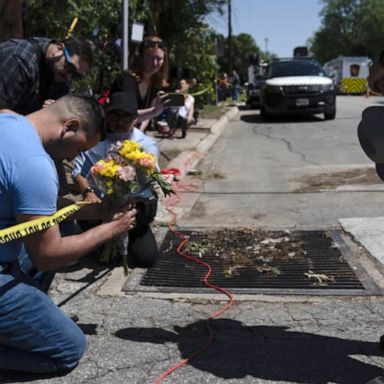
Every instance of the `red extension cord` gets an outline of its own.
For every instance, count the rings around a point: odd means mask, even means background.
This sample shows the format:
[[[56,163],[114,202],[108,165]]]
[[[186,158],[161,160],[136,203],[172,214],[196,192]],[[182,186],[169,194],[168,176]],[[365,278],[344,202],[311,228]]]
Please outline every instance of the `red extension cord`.
[[[222,309],[212,314],[207,320],[207,329],[209,334],[207,343],[200,349],[170,368],[159,377],[156,379],[155,384],[159,384],[167,376],[182,366],[188,363],[192,359],[200,354],[208,348],[213,343],[213,332],[210,326],[210,321],[219,316],[230,308],[234,302],[234,297],[230,292],[223,288],[210,283],[209,278],[212,273],[212,267],[207,263],[199,259],[189,256],[182,252],[183,248],[188,241],[188,237],[182,233],[175,230],[172,226],[176,223],[177,215],[172,209],[181,199],[179,192],[182,190],[187,191],[192,189],[178,181],[174,186],[175,195],[167,198],[165,202],[165,209],[173,216],[168,225],[169,230],[177,237],[182,240],[176,250],[178,254],[186,259],[202,265],[206,267],[207,271],[203,279],[204,284],[208,287],[220,292],[227,296],[229,300]],[[177,176],[180,172],[176,169],[170,169],[169,173],[167,169],[162,170],[163,174],[172,174]]]

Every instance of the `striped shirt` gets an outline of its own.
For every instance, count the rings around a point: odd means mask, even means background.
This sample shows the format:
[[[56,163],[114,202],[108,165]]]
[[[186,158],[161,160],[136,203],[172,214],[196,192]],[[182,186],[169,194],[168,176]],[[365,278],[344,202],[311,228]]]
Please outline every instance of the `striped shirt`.
[[[35,111],[41,108],[45,99],[56,99],[68,93],[69,89],[67,83],[55,83],[53,79],[53,74],[51,69],[45,61],[45,54],[49,45],[54,40],[47,38],[32,38],[37,43],[36,47],[27,39],[13,39],[0,43],[0,108],[7,108],[21,114],[27,114]]]

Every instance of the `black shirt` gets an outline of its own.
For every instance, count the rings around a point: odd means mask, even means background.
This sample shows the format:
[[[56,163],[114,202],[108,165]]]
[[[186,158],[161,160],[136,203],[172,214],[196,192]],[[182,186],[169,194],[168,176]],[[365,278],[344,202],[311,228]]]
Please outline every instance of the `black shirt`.
[[[132,89],[135,89],[137,97],[138,109],[145,109],[150,107],[152,101],[156,96],[160,89],[152,85],[148,90],[147,94],[142,99],[138,87],[138,83],[134,77],[126,72],[122,72],[121,74],[117,76],[113,83],[111,87],[111,94],[115,92],[128,91],[132,91]]]

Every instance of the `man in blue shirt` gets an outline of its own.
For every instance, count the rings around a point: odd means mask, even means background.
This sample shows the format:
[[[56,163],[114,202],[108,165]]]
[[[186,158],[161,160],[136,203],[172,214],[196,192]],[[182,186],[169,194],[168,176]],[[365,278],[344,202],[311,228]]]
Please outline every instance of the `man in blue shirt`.
[[[20,370],[34,372],[63,372],[74,368],[83,354],[85,347],[85,337],[76,324],[53,303],[32,274],[25,270],[22,264],[26,258],[25,248],[34,268],[40,271],[49,271],[69,263],[89,253],[113,237],[131,229],[136,211],[132,209],[118,214],[96,227],[79,235],[62,237],[57,225],[6,244],[0,244],[0,369]],[[58,183],[56,171],[52,160],[73,159],[79,152],[88,150],[100,140],[104,128],[104,113],[96,101],[90,98],[74,96],[64,96],[51,105],[24,117],[9,111],[3,111],[0,116],[0,230],[10,226],[54,213],[58,196]],[[96,214],[107,219],[107,214],[102,204],[83,208],[80,212],[89,208],[89,212],[83,214]]]

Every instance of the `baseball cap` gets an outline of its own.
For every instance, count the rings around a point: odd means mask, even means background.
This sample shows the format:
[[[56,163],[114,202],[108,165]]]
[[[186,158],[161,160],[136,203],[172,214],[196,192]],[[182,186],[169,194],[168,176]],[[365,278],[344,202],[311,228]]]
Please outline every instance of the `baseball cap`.
[[[377,175],[384,181],[384,107],[378,106],[373,106],[365,109],[362,114],[362,119],[358,126],[358,136],[360,144],[366,155],[375,163]]]
[[[116,110],[121,110],[133,116],[136,116],[138,107],[136,93],[133,89],[132,91],[124,91],[112,93],[109,98],[109,102],[105,105],[105,109],[106,113]]]

